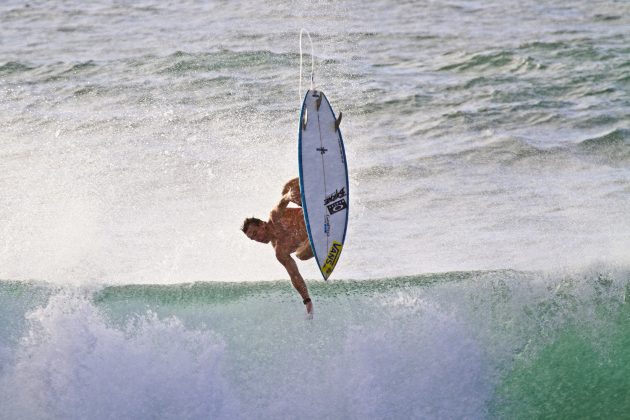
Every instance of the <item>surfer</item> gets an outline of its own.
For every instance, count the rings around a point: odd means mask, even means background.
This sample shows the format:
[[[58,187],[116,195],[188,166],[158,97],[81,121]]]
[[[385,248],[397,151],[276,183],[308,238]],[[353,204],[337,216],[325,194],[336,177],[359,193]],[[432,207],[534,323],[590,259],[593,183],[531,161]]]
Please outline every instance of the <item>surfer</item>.
[[[310,298],[307,287],[299,271],[296,263],[290,254],[294,253],[299,260],[307,260],[313,257],[312,251],[305,226],[302,208],[286,208],[291,201],[301,207],[301,201],[299,179],[295,178],[286,183],[282,191],[282,199],[270,213],[269,220],[265,222],[257,218],[246,218],[241,229],[249,239],[264,243],[271,243],[277,259],[286,269],[290,277],[293,286],[301,296],[306,307],[306,312],[310,317],[313,313],[313,304]]]

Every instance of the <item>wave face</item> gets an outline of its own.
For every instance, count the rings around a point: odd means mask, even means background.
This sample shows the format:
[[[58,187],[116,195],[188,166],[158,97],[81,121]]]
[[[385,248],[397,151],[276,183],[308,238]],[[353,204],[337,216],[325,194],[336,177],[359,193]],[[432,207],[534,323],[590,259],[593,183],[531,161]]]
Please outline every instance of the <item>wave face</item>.
[[[0,295],[4,331],[0,345],[0,417],[41,419],[174,418],[442,418],[623,417],[627,411],[630,372],[628,355],[630,272],[600,267],[577,273],[544,274],[509,271],[452,273],[366,281],[311,282],[317,316],[310,322],[298,315],[303,308],[287,282],[221,283],[110,286],[94,290],[34,283],[1,282]]]
[[[422,273],[510,268],[518,270],[572,268],[598,263],[630,265],[630,221],[627,211],[630,190],[628,64],[630,8],[613,0],[577,1],[566,7],[543,1],[466,3],[375,1],[369,8],[353,0],[325,4],[304,1],[272,2],[258,8],[240,0],[229,4],[186,1],[176,6],[151,2],[138,6],[70,0],[61,5],[10,1],[0,4],[0,241],[0,278],[71,283],[160,283],[267,280],[287,277],[269,249],[247,241],[239,229],[244,217],[266,217],[278,200],[283,183],[297,175],[297,121],[303,93],[298,93],[300,27],[309,29],[314,41],[316,86],[325,91],[336,111],[344,112],[343,132],[349,165],[352,200],[347,243],[336,273],[341,278],[373,279]],[[300,264],[307,279],[319,277],[316,265]],[[306,53],[304,88],[307,84],[311,57]]]

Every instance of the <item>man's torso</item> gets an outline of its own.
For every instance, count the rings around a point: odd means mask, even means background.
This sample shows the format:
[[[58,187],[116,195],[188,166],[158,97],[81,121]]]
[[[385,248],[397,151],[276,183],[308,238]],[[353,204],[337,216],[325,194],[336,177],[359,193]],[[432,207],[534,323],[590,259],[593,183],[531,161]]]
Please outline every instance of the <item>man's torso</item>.
[[[275,249],[282,248],[290,253],[294,252],[304,241],[308,239],[304,221],[303,213],[301,208],[287,208],[279,221],[275,223],[271,222],[273,227],[276,239],[272,241],[272,244]]]

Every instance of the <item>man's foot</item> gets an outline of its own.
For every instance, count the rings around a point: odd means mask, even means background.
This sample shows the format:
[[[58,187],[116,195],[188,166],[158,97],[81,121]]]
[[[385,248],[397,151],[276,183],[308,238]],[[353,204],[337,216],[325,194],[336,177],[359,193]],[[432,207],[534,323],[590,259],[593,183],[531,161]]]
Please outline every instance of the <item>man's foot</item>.
[[[305,306],[306,306],[306,319],[313,319],[314,310],[313,308],[313,304],[312,302],[308,302]]]

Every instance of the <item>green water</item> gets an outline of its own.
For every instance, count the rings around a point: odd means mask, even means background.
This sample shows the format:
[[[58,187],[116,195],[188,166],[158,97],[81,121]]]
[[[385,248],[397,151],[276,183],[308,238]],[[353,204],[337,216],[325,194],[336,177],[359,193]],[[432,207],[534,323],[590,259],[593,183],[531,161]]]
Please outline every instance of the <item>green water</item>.
[[[630,352],[629,274],[621,268],[597,267],[586,271],[553,273],[507,271],[459,272],[363,281],[308,281],[315,306],[315,319],[304,320],[304,308],[288,281],[82,287],[59,287],[42,283],[0,282],[2,328],[0,385],[10,414],[32,411],[33,418],[45,418],[46,407],[54,407],[55,417],[76,417],[78,413],[102,417],[80,402],[87,399],[103,409],[118,413],[154,406],[157,398],[176,413],[179,409],[192,413],[211,413],[218,418],[291,417],[307,409],[306,418],[569,418],[624,418],[630,405]],[[120,392],[102,394],[98,389],[111,381]],[[299,394],[300,404],[294,405],[294,393]]]

